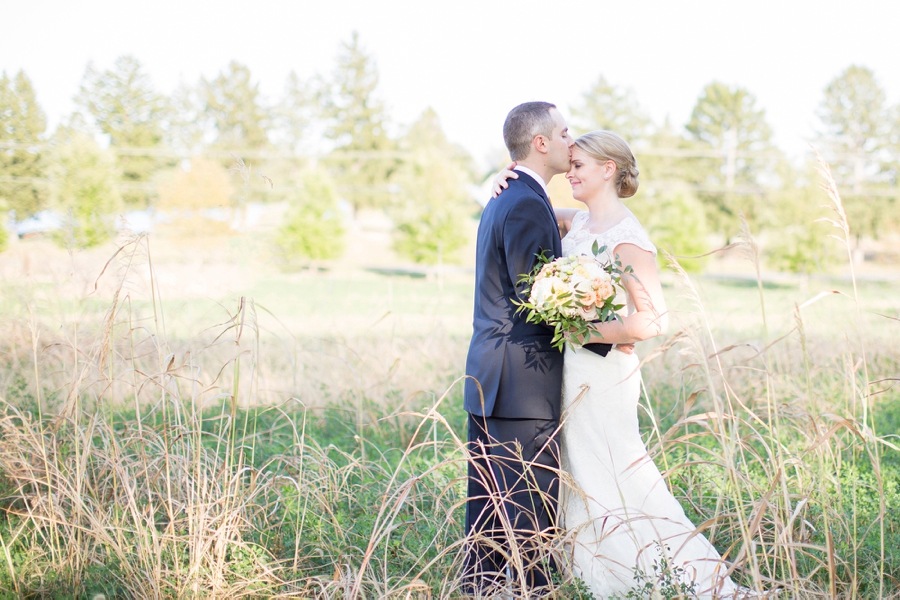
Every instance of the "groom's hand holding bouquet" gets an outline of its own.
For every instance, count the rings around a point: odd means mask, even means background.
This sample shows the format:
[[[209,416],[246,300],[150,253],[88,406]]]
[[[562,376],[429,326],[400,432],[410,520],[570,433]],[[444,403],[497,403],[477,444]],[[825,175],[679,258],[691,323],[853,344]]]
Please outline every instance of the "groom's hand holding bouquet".
[[[580,346],[580,341],[595,331],[591,324],[618,318],[617,312],[625,305],[615,303],[618,289],[622,289],[621,281],[623,274],[632,272],[631,266],[622,267],[618,259],[610,263],[605,263],[598,258],[606,249],[595,242],[592,249],[594,256],[576,255],[549,260],[544,253],[537,255],[537,262],[531,273],[521,275],[518,283],[525,286],[526,301],[512,300],[519,307],[517,312],[527,311],[527,322],[532,323],[544,323],[554,327],[553,346],[561,351],[566,343]]]

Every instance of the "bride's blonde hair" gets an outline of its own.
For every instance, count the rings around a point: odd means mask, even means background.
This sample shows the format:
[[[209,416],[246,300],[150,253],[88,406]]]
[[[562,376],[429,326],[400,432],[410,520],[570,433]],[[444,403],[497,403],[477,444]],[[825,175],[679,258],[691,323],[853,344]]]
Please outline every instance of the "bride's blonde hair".
[[[636,160],[627,142],[620,136],[613,132],[605,130],[597,130],[583,135],[576,139],[575,146],[593,158],[601,162],[612,160],[617,165],[616,184],[617,193],[620,198],[629,198],[635,194],[639,186],[639,171]]]

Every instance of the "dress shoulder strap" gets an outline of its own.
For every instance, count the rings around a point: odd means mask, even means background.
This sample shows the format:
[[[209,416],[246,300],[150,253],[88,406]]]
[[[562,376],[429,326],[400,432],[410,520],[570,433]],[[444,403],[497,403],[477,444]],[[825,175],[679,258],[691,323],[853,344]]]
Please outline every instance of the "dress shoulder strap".
[[[583,229],[588,220],[590,212],[585,210],[581,210],[572,217],[571,230],[575,231],[576,230]]]
[[[632,244],[655,255],[657,254],[657,249],[651,242],[646,232],[636,218],[629,216],[611,229],[603,235],[603,242],[610,250],[614,250],[618,245],[625,243]]]

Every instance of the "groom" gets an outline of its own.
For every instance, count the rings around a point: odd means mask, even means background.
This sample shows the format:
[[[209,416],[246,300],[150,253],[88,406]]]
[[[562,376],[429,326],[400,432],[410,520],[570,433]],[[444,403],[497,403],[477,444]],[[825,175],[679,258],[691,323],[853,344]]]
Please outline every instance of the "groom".
[[[467,544],[463,575],[466,592],[476,596],[494,584],[502,585],[509,576],[533,589],[548,585],[551,559],[540,551],[541,535],[548,535],[555,525],[558,490],[559,448],[555,437],[559,426],[563,355],[551,346],[552,328],[526,322],[524,313],[517,314],[513,300],[525,300],[518,278],[533,269],[536,255],[544,251],[556,258],[562,253],[557,223],[545,187],[552,176],[568,171],[573,142],[563,118],[553,103],[529,102],[515,107],[507,116],[502,133],[512,160],[516,161],[517,179],[508,180],[508,189],[486,206],[478,228],[473,333],[466,364],[465,409],[468,413],[468,495],[466,515]]]

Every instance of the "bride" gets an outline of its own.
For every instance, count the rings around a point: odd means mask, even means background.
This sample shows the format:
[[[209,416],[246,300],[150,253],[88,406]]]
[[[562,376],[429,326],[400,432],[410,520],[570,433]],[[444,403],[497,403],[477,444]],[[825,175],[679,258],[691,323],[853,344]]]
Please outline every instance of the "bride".
[[[639,431],[637,408],[640,390],[639,358],[633,354],[614,350],[602,357],[588,348],[567,346],[564,364],[561,429],[562,469],[571,479],[559,498],[562,523],[572,541],[571,559],[576,573],[598,598],[624,595],[636,586],[636,568],[654,580],[661,552],[669,566],[681,573],[682,590],[700,598],[734,597],[742,592],[727,575],[727,567],[716,550],[688,519],[649,456]],[[635,274],[622,277],[627,298],[616,301],[626,306],[619,320],[599,323],[587,343],[630,344],[664,334],[669,320],[655,263],[656,250],[639,222],[622,201],[637,192],[639,172],[633,154],[624,139],[610,131],[594,131],[576,139],[568,174],[574,198],[584,203],[589,211],[560,208],[554,210],[565,236],[562,240],[563,255],[590,254],[594,243],[606,248],[606,260],[617,256],[623,266],[631,265]],[[516,173],[508,170],[501,173],[495,182],[495,193]]]

